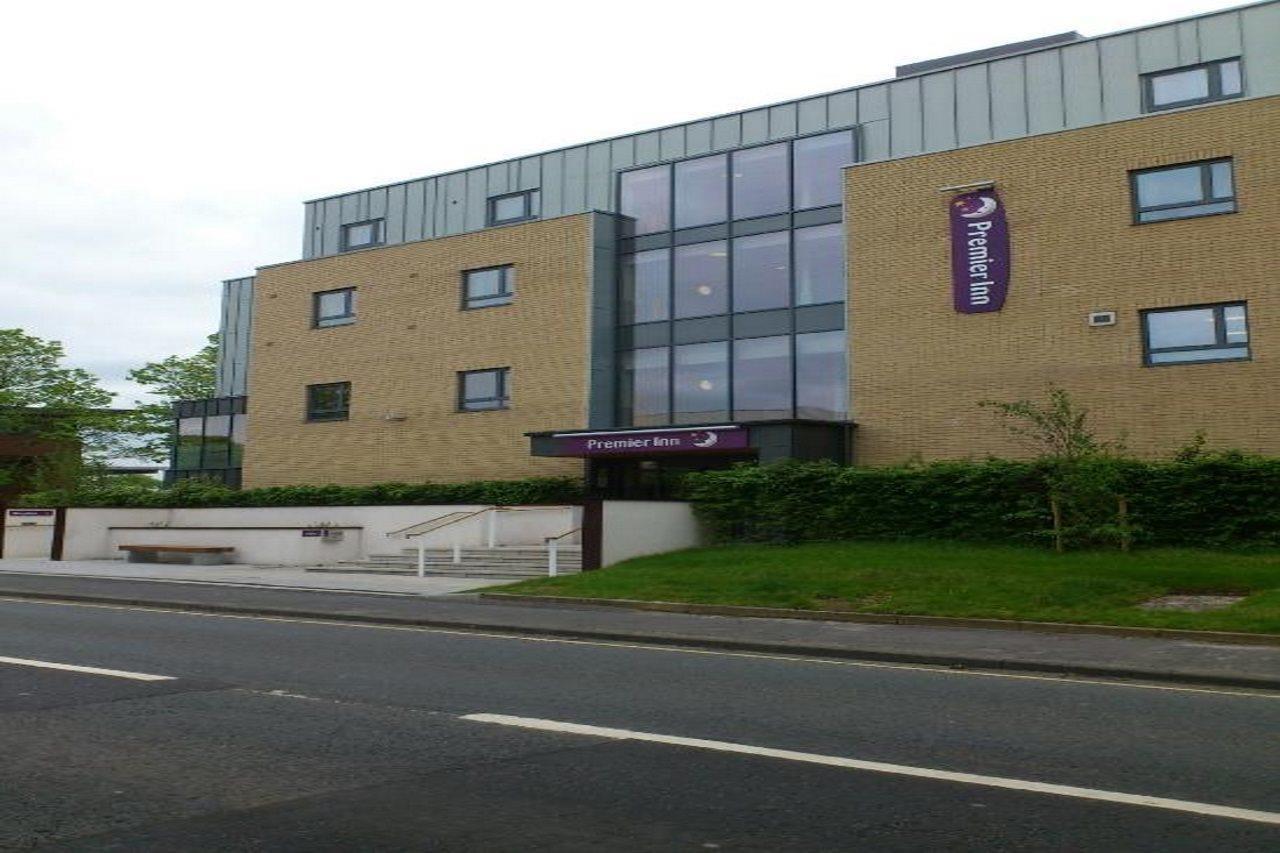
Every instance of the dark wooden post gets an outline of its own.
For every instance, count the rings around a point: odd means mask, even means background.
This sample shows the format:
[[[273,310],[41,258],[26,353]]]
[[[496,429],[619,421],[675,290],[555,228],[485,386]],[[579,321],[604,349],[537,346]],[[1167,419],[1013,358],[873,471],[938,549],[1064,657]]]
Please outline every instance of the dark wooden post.
[[[55,508],[54,525],[49,559],[60,562],[63,558],[63,552],[67,519],[67,507],[62,507]]]
[[[582,545],[582,570],[587,571],[601,569],[602,559],[603,531],[603,508],[601,499],[588,499],[583,502],[582,529],[581,533]]]
[[[4,558],[5,536],[8,519],[8,505],[0,501],[0,559]]]

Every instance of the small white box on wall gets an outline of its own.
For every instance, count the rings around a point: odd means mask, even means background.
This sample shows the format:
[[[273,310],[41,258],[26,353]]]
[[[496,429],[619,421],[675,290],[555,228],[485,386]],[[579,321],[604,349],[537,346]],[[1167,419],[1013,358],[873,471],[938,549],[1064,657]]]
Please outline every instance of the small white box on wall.
[[[1113,311],[1095,311],[1088,314],[1087,320],[1089,327],[1099,327],[1114,326],[1117,322],[1117,314]]]

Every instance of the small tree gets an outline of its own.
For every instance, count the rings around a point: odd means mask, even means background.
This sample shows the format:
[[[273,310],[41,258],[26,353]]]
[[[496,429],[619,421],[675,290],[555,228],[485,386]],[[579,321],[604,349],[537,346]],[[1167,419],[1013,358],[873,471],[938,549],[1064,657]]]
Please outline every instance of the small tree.
[[[1043,469],[1053,523],[1052,533],[1055,550],[1062,554],[1068,539],[1079,541],[1117,541],[1124,552],[1130,549],[1134,531],[1123,486],[1123,441],[1106,441],[1099,439],[1089,422],[1089,411],[1077,405],[1065,389],[1049,386],[1046,403],[1023,399],[1011,402],[983,401],[978,405],[995,410],[1013,436],[1036,453]]]
[[[218,335],[208,335],[206,345],[190,356],[172,355],[160,361],[147,363],[129,372],[128,378],[144,387],[155,399],[148,401],[135,401],[135,410],[130,419],[130,431],[139,438],[139,443],[134,452],[137,456],[159,462],[168,462],[172,447],[173,404],[177,401],[210,398],[216,393],[216,375]]]

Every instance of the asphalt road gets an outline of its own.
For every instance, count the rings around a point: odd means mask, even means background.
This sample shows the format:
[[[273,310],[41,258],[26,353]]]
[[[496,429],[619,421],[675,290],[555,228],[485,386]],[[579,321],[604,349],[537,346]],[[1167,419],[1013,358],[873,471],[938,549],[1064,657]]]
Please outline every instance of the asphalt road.
[[[1280,695],[1059,679],[417,629],[331,624],[39,602],[0,601],[0,847],[84,850],[994,850],[1280,850]],[[115,670],[113,675],[47,667],[48,663]]]

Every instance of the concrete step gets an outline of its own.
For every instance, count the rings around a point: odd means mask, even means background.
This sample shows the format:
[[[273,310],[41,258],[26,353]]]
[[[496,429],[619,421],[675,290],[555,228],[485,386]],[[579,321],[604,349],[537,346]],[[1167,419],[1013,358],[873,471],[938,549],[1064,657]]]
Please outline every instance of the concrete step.
[[[547,568],[544,564],[536,567],[514,567],[507,565],[468,565],[428,566],[423,574],[436,577],[486,577],[518,579],[532,577],[542,577],[547,575]],[[317,573],[370,574],[385,575],[412,576],[417,574],[416,565],[364,563],[358,564],[349,563],[340,565],[330,566],[309,567],[305,571]],[[581,572],[578,567],[558,567],[558,574],[575,574]]]

